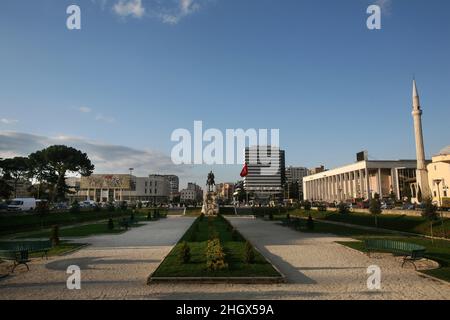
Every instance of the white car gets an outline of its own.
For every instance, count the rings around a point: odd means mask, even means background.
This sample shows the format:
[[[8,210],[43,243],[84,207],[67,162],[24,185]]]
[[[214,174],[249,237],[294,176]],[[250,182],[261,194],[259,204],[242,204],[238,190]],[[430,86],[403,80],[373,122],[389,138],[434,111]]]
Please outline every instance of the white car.
[[[8,205],[8,210],[11,211],[30,211],[36,209],[36,203],[37,203],[36,199],[32,198],[16,198],[11,201]]]

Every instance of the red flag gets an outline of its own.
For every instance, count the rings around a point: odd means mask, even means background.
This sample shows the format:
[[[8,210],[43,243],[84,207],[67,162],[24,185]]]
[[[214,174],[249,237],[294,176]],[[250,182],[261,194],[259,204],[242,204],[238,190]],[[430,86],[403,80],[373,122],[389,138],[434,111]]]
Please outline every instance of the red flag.
[[[246,177],[248,174],[248,168],[247,163],[245,163],[243,168],[240,174],[241,177]]]

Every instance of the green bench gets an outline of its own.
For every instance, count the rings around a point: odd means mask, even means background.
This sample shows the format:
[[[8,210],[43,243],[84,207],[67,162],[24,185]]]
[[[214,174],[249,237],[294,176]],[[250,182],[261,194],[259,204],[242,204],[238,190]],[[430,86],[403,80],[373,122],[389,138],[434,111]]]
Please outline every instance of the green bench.
[[[29,271],[28,261],[29,263],[30,261],[29,255],[33,253],[42,253],[42,259],[44,256],[48,259],[47,253],[52,247],[51,241],[10,241],[6,242],[0,242],[0,260],[13,261],[14,263],[12,270],[12,274],[16,267],[20,265],[25,265]]]
[[[403,256],[402,269],[406,262],[411,262],[417,271],[417,268],[414,262],[419,260],[423,258],[426,252],[426,248],[422,246],[415,244],[397,241],[390,240],[376,239],[369,239],[364,241],[366,250],[367,250],[369,257],[371,252],[377,251],[382,252],[388,252]]]

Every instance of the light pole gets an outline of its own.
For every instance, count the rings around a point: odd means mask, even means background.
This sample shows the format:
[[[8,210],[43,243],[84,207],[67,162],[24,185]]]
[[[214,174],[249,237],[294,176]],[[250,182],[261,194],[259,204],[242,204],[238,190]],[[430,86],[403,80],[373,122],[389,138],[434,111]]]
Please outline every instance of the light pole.
[[[130,176],[130,187],[129,200],[131,203],[131,195],[133,187],[132,175],[134,170],[134,168],[129,168]]]

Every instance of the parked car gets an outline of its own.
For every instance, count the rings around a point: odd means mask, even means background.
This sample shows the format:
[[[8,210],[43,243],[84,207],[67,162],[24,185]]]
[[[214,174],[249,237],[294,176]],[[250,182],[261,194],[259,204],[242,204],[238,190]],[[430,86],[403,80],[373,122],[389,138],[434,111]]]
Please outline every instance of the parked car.
[[[401,209],[404,210],[415,210],[415,205],[411,203],[404,203]]]
[[[87,201],[83,201],[79,203],[81,209],[82,208],[92,208],[96,206],[97,206],[96,202],[92,200],[85,200]]]
[[[0,212],[2,212],[7,211],[8,207],[8,203],[6,202],[0,202]]]
[[[382,201],[381,204],[381,209],[384,210],[389,210],[394,208],[394,205],[386,201]]]
[[[51,210],[67,210],[71,207],[66,203],[62,202],[60,203],[56,203],[51,206]]]
[[[35,198],[16,198],[11,201],[8,206],[8,211],[21,211],[19,212],[26,211],[31,211],[35,209],[36,208],[36,204],[37,202]]]

